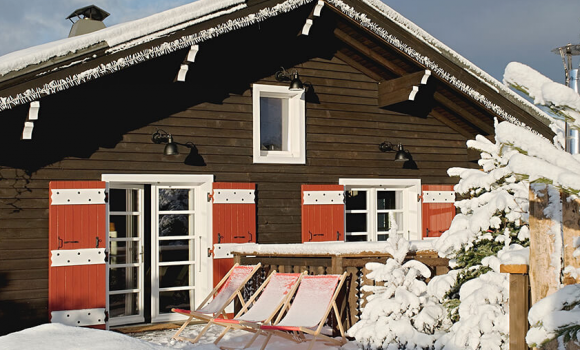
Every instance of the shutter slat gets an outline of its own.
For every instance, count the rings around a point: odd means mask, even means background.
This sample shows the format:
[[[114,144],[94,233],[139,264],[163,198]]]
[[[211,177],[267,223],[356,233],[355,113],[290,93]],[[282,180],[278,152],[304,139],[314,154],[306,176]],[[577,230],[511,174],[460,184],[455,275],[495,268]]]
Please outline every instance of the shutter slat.
[[[254,183],[223,183],[215,182],[213,186],[213,244],[242,243],[256,243],[256,210],[254,193],[256,187]],[[214,287],[224,277],[233,265],[233,258],[219,259],[213,259],[213,275]],[[239,192],[245,192],[242,196]]]
[[[344,185],[301,185],[302,221],[302,242],[344,241]]]
[[[91,200],[81,200],[71,204],[62,205],[62,201],[52,202],[53,198],[49,198],[49,251],[56,252],[62,252],[66,255],[78,254],[88,250],[92,251],[98,249],[103,255],[103,249],[107,247],[107,221],[107,204],[100,200],[95,203]],[[105,309],[107,302],[107,275],[108,263],[102,263],[95,265],[77,264],[72,261],[66,266],[49,266],[49,313],[74,310],[95,309]],[[50,183],[49,188],[50,193],[63,189],[67,192],[88,190],[91,194],[96,188],[104,193],[107,189],[107,183],[98,181],[59,181]],[[95,328],[106,328],[102,321]],[[97,238],[100,242],[97,248]],[[58,323],[58,318],[53,321]],[[81,324],[88,325],[85,321]]]
[[[422,212],[422,225],[422,238],[439,237],[444,232],[449,229],[451,222],[455,216],[456,210],[453,202],[451,202],[451,197],[454,197],[449,193],[454,191],[453,185],[423,185],[422,188],[423,193]]]

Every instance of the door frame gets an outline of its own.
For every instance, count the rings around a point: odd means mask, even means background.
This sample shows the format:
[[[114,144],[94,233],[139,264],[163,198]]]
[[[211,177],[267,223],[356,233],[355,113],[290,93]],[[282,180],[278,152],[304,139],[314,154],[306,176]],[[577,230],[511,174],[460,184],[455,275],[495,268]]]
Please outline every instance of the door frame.
[[[198,187],[201,196],[211,196],[214,179],[214,175],[191,175],[169,174],[102,174],[101,179],[109,183],[111,187],[118,185],[136,185],[185,186]],[[196,213],[196,221],[200,219],[206,229],[205,230],[206,234],[201,237],[201,242],[200,251],[204,252],[212,247],[212,203],[204,200],[196,200],[196,205],[201,205],[199,209],[198,217]],[[200,287],[196,292],[196,296],[202,298],[212,290],[213,286],[212,275],[213,277],[213,269],[212,258],[200,259],[200,266],[195,267],[206,272],[204,281],[195,281],[195,285]],[[184,318],[177,314],[175,315],[157,316],[153,322],[162,322]],[[151,316],[158,315],[152,309]],[[152,307],[156,305],[156,301],[151,301]]]

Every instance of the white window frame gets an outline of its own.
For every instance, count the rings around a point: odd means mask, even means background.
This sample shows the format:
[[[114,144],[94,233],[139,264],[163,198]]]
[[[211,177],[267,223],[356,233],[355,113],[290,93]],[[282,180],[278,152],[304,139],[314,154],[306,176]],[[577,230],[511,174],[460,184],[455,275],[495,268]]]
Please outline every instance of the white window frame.
[[[253,163],[270,163],[293,164],[305,164],[306,160],[305,133],[305,91],[290,91],[287,86],[253,84]],[[260,127],[261,116],[260,97],[268,97],[279,98],[288,100],[288,133],[287,137],[288,143],[288,151],[273,151],[261,149],[261,140]]]
[[[403,233],[405,238],[409,240],[420,240],[421,236],[420,232],[421,226],[421,201],[418,200],[421,193],[421,179],[356,179],[340,178],[338,184],[345,185],[345,191],[356,189],[360,190],[383,189],[403,190],[403,203],[404,221],[403,226],[405,230]],[[367,197],[367,228],[373,228],[374,232],[367,232],[367,240],[372,241],[376,240],[377,235],[375,222],[377,214],[376,203],[376,199],[372,200]],[[345,207],[345,226],[346,224],[346,205]],[[375,207],[371,207],[373,202]],[[368,193],[374,192],[370,190]]]

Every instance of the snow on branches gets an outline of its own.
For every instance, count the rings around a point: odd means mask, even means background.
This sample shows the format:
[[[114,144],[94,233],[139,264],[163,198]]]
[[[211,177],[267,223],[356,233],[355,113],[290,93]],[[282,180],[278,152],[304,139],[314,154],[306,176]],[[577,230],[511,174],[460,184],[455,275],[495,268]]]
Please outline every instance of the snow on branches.
[[[365,267],[371,271],[367,277],[383,285],[367,286],[363,287],[364,291],[372,292],[372,295],[367,297],[367,303],[363,310],[360,321],[355,324],[348,332],[365,349],[382,349],[386,350],[405,349],[430,349],[437,337],[436,331],[441,328],[445,320],[445,309],[439,302],[437,298],[429,294],[427,284],[423,281],[431,276],[430,270],[422,263],[414,260],[403,262],[409,247],[409,242],[400,236],[394,235],[387,240],[387,250],[393,257],[384,264],[378,263],[368,263]]]

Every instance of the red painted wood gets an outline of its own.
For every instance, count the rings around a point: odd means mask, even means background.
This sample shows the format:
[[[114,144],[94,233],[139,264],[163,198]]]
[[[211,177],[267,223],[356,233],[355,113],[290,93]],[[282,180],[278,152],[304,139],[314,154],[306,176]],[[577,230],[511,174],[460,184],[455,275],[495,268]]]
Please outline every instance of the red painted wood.
[[[438,237],[449,228],[452,221],[456,213],[456,209],[453,203],[422,203],[422,238],[431,237]],[[422,191],[453,191],[453,185],[422,185]]]
[[[213,203],[213,244],[224,243],[245,243],[256,242],[256,208],[255,203],[233,204]],[[214,287],[226,275],[233,265],[233,259],[215,259],[213,262],[213,277]],[[254,183],[219,183],[213,183],[213,191],[221,189],[238,189],[242,190],[247,189],[255,190],[256,187]]]
[[[344,234],[345,226],[344,217],[345,219],[345,211],[344,203],[335,204],[313,205],[304,205],[304,191],[344,191],[344,185],[301,185],[302,223],[302,242],[339,241],[343,241],[345,238]]]
[[[100,239],[99,249],[105,247],[107,231],[107,204],[59,205],[52,205],[50,197],[49,199],[49,257],[52,250],[96,248],[96,237]],[[93,308],[105,308],[107,296],[106,284],[107,264],[51,267],[49,259],[49,296],[48,300],[49,312],[49,319],[51,311],[73,310]],[[55,181],[49,183],[49,190],[66,189],[101,188],[106,190],[106,183],[97,181]],[[104,325],[94,327],[105,329]]]

